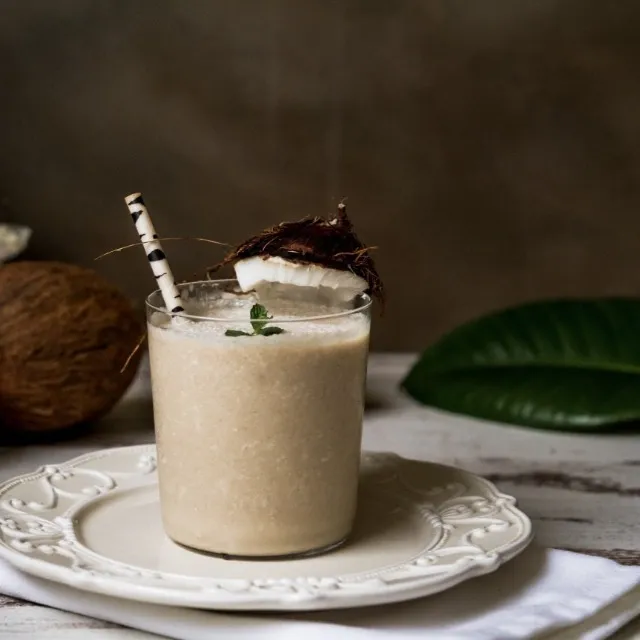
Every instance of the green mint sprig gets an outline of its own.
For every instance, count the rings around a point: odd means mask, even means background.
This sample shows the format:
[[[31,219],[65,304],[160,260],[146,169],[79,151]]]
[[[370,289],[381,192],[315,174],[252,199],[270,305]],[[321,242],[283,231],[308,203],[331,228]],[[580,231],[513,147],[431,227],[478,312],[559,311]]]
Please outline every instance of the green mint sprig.
[[[225,330],[225,336],[233,337],[246,336],[255,336],[259,335],[268,336],[284,333],[284,329],[276,326],[266,326],[268,322],[273,316],[269,315],[266,308],[262,305],[258,304],[254,304],[250,311],[250,322],[253,329],[253,333],[249,333],[244,331],[231,329]]]

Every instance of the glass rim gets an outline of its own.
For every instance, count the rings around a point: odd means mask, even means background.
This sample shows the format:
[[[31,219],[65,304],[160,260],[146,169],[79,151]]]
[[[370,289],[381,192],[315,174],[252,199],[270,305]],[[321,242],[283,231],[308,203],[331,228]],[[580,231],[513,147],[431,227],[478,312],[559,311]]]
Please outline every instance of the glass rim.
[[[320,320],[328,320],[348,316],[365,311],[369,310],[373,303],[371,296],[365,293],[361,293],[354,296],[362,298],[363,304],[356,308],[329,314],[324,314],[292,318],[274,316],[269,319],[269,323],[277,322],[278,324],[285,323],[296,323]],[[183,312],[173,313],[165,308],[159,307],[151,303],[151,298],[159,294],[162,300],[161,290],[158,288],[149,294],[145,300],[145,307],[159,313],[169,316],[175,316],[193,320],[227,323],[237,323],[242,320],[235,318],[224,318],[213,316],[205,316],[190,314]],[[225,279],[212,279],[198,280],[189,282],[175,283],[179,290],[194,285],[217,284],[225,284],[238,283],[237,279],[231,278]]]

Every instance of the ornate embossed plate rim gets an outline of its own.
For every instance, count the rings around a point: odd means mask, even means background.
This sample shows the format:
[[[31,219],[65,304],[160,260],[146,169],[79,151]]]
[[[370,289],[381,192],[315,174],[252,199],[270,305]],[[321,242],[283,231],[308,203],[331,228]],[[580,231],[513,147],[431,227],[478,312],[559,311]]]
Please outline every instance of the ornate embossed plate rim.
[[[162,604],[202,608],[249,610],[314,610],[374,605],[414,599],[443,591],[471,578],[491,572],[526,548],[533,538],[530,520],[515,505],[515,499],[501,492],[489,481],[463,470],[438,464],[404,459],[397,454],[376,453],[365,454],[375,459],[394,461],[398,469],[402,462],[417,463],[457,475],[475,488],[480,487],[484,490],[481,496],[465,495],[457,497],[492,500],[494,525],[504,513],[501,523],[514,524],[519,527],[517,538],[479,554],[464,556],[445,567],[447,571],[430,573],[427,568],[421,570],[416,561],[447,551],[446,536],[417,556],[408,557],[404,563],[357,575],[351,574],[332,578],[264,579],[259,580],[200,578],[146,570],[101,556],[83,546],[76,538],[71,520],[75,513],[117,486],[103,487],[105,492],[80,497],[66,509],[63,515],[48,521],[59,528],[63,545],[68,544],[71,551],[89,562],[62,566],[7,545],[3,535],[0,539],[0,555],[25,572],[74,587],[127,599]],[[70,470],[92,461],[125,454],[144,462],[139,472],[131,472],[132,477],[142,479],[156,468],[143,466],[155,456],[155,445],[139,445],[95,451],[56,465],[46,465],[33,472],[13,478],[0,484],[0,505],[6,493],[16,486],[42,479],[46,468]],[[385,582],[385,573],[412,568],[413,575]],[[0,506],[0,523],[10,515]],[[103,470],[104,475],[123,472]],[[482,526],[473,531],[486,531]],[[160,585],[149,584],[150,580]]]

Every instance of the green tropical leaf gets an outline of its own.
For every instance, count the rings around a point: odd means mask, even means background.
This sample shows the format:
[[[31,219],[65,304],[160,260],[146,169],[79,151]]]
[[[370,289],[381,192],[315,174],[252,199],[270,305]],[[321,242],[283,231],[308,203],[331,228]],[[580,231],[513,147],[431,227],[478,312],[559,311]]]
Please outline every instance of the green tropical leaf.
[[[640,299],[622,298],[555,300],[532,303],[488,315],[457,328],[426,350],[403,381],[402,386],[411,396],[422,403],[450,411],[491,420],[543,428],[592,431],[640,419]]]

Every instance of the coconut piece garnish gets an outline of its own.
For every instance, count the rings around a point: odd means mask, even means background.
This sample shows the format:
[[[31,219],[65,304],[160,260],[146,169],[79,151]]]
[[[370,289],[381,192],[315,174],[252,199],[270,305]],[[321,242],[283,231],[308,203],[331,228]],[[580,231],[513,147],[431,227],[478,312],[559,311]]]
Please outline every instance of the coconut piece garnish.
[[[209,272],[214,272],[226,265],[233,265],[241,289],[246,292],[274,283],[304,287],[324,287],[355,295],[364,291],[381,300],[383,296],[383,286],[368,248],[359,240],[347,215],[346,206],[343,202],[338,205],[337,214],[329,218],[315,217],[292,222],[285,222],[265,230],[256,236],[242,243]]]

